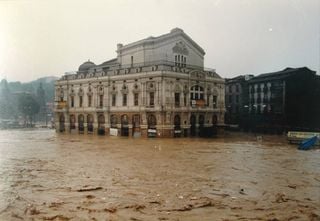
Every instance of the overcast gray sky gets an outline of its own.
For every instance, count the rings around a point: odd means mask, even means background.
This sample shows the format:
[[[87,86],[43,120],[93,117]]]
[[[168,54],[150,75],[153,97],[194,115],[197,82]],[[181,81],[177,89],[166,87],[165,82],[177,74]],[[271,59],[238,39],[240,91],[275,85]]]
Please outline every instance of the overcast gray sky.
[[[112,1],[102,0],[10,0],[0,1],[0,79],[5,77],[10,81],[30,81],[40,77],[49,75],[60,76],[67,71],[77,70],[79,65],[89,59],[98,64],[110,59],[116,57],[116,44],[121,42],[125,44],[151,36],[157,36],[168,32],[173,28],[178,27],[182,29],[206,51],[205,60],[205,67],[215,68],[222,77],[232,77],[242,74],[256,74],[281,70],[288,66],[295,67],[306,66],[318,72],[320,68],[320,0],[116,0]]]

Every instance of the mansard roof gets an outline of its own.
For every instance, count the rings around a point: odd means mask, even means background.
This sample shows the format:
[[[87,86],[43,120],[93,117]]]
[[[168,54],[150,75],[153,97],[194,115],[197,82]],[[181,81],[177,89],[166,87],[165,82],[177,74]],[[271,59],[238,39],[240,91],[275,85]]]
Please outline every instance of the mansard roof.
[[[181,36],[185,39],[194,47],[203,55],[205,55],[205,51],[194,41],[186,34],[185,34],[183,30],[179,28],[174,28],[169,33],[155,37],[151,36],[147,38],[125,45],[118,49],[122,51],[123,50],[131,48],[136,46],[148,44],[152,44],[160,42],[176,36]]]

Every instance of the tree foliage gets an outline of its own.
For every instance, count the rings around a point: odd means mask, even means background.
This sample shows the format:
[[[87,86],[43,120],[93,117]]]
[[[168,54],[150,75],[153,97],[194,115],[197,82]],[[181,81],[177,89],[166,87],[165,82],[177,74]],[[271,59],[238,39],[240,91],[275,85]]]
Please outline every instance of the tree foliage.
[[[33,96],[29,94],[23,93],[24,94],[20,94],[18,100],[18,109],[25,118],[25,125],[26,123],[28,126],[29,122],[32,126],[32,120],[34,116],[35,115],[39,112],[40,108],[40,106],[36,100]]]

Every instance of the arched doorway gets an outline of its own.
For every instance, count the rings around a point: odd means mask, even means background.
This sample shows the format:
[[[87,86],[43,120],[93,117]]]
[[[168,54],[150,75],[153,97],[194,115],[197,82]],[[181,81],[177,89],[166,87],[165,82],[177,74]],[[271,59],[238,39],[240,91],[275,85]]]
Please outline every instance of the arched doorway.
[[[75,122],[75,116],[74,115],[70,115],[70,130],[76,129]]]
[[[214,115],[212,117],[212,123],[213,125],[217,125],[218,119],[217,121],[217,117],[218,116]]]
[[[196,136],[196,117],[193,113],[190,118],[190,135],[192,136]]]
[[[59,130],[60,132],[64,132],[65,130],[65,119],[64,114],[60,114],[59,119]]]
[[[149,114],[148,117],[148,137],[156,137],[157,130],[156,129],[156,118],[154,114]]]
[[[81,113],[78,117],[78,127],[79,133],[83,133],[84,129],[84,117]]]
[[[103,114],[99,114],[98,117],[98,134],[100,135],[104,135],[105,133],[105,118]]]
[[[141,136],[140,125],[140,115],[138,114],[134,115],[133,114],[132,123],[133,127],[132,128],[132,136],[135,137],[139,137]]]
[[[88,114],[87,117],[87,129],[88,133],[93,133],[93,116],[90,114]]]
[[[118,119],[116,115],[111,115],[110,118],[110,124],[111,122],[110,127],[110,135],[113,136],[118,136],[118,131],[117,127]]]
[[[212,134],[215,135],[217,134],[217,126],[218,120],[216,115],[214,114],[212,117]]]
[[[129,126],[128,122],[129,120],[127,115],[122,115],[121,118],[121,136],[129,136]]]
[[[202,137],[206,136],[205,128],[204,127],[205,119],[204,115],[199,115],[199,136]]]
[[[180,137],[181,135],[181,131],[182,133],[181,128],[181,120],[179,115],[175,115],[174,120],[174,137]]]

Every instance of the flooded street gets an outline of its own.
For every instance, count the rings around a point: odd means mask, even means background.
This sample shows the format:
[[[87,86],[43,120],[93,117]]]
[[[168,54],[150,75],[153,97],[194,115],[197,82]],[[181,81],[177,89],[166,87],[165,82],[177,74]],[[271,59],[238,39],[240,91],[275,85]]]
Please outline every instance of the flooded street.
[[[302,151],[297,150],[295,145],[288,145],[284,137],[266,136],[260,142],[252,135],[229,135],[224,138],[204,139],[181,138],[177,139],[154,139],[110,137],[102,137],[90,135],[65,135],[57,134],[52,130],[2,130],[0,136],[0,220],[274,220],[320,220],[320,150]]]

